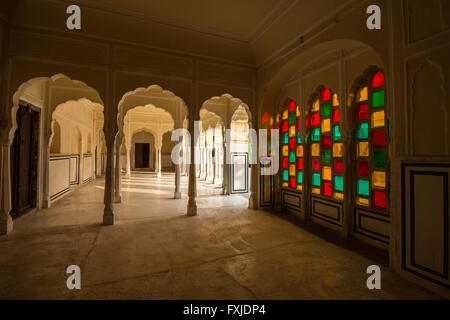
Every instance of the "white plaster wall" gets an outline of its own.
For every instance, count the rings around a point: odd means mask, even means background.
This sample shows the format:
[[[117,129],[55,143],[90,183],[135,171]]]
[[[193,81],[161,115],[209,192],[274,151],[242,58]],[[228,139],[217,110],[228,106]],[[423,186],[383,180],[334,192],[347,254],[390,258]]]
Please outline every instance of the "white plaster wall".
[[[61,159],[51,159],[49,165],[49,193],[50,197],[64,190],[69,188],[69,172],[70,160],[68,157]]]

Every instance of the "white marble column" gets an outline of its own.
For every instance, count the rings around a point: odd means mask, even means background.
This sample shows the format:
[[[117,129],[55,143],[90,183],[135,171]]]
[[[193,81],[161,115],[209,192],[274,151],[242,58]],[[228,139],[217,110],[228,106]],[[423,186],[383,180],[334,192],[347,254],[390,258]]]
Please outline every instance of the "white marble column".
[[[157,151],[158,157],[158,162],[157,177],[161,177],[161,164],[162,160],[161,155],[161,147],[159,147]]]
[[[223,175],[222,184],[222,194],[225,195],[230,195],[229,186],[229,167],[227,163],[227,156],[226,141],[226,137],[224,132],[223,136],[223,140],[222,147],[224,151],[223,154],[223,162],[222,177]]]
[[[114,203],[121,203],[121,190],[120,192],[121,186],[121,165],[120,160],[121,138],[117,138],[115,145],[116,154],[115,155],[115,172],[114,185],[115,189],[114,196]]]
[[[181,199],[180,183],[181,179],[180,165],[175,165],[175,186],[174,199]]]
[[[196,194],[197,196],[196,181],[196,174],[195,153],[195,149],[196,144],[194,130],[194,119],[191,114],[189,121],[189,130],[191,134],[190,151],[189,179],[188,190],[188,195],[187,216],[197,216]]]
[[[11,217],[10,212],[12,208],[11,197],[11,186],[10,159],[10,149],[12,140],[7,140],[2,142],[1,149],[1,155],[0,162],[1,160],[0,183],[1,192],[0,207],[0,235],[4,235],[7,234],[13,230],[13,222]]]
[[[107,143],[106,162],[105,187],[104,197],[104,201],[105,207],[104,206],[103,225],[113,225],[114,223],[113,199],[114,197],[113,179],[114,157],[114,138],[107,138],[106,145]]]
[[[130,148],[127,148],[126,159],[127,160],[126,165],[126,176],[129,177],[131,176],[131,155]]]

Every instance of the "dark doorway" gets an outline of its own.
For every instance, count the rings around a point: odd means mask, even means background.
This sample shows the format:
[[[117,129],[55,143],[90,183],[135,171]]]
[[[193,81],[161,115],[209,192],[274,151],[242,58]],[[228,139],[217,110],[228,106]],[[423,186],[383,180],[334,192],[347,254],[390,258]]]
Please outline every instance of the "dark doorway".
[[[135,168],[149,168],[149,160],[150,144],[148,143],[135,143]]]
[[[11,162],[12,206],[11,217],[16,218],[22,215],[31,209],[36,207],[37,203],[38,161],[40,110],[28,104],[21,104],[17,112],[17,123],[18,127],[16,131],[11,149]]]

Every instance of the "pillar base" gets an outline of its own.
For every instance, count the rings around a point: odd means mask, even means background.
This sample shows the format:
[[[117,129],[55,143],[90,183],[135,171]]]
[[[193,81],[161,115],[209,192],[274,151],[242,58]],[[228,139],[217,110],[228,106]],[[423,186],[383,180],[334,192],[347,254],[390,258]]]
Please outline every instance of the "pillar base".
[[[114,202],[115,203],[121,203],[121,193],[115,193]]]
[[[8,219],[7,217],[6,221],[0,221],[0,235],[5,235],[11,233],[13,229],[13,222],[11,217],[8,213]]]
[[[257,209],[257,205],[256,200],[252,193],[249,198],[249,203],[248,208],[251,209]]]
[[[197,214],[197,207],[195,203],[195,202],[192,204],[188,204],[187,211],[187,216],[196,216]]]
[[[160,172],[156,174],[156,177],[160,178],[161,177],[161,173]]]
[[[181,199],[181,192],[174,192],[174,199]]]
[[[103,220],[103,225],[114,225],[115,219],[114,214],[112,210],[105,209],[104,211]]]

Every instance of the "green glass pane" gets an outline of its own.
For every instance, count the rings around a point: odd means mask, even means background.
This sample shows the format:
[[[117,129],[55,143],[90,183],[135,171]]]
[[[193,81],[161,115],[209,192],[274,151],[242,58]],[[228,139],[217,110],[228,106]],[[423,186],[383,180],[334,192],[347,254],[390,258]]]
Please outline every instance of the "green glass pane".
[[[325,164],[331,164],[331,151],[329,150],[325,150],[323,151],[322,152],[322,163]]]
[[[390,139],[391,136],[391,124],[388,120],[388,135]]]
[[[289,177],[288,170],[283,170],[283,181],[288,181],[289,179]]]
[[[331,108],[329,103],[321,105],[322,117],[329,117],[331,114]]]
[[[303,172],[298,172],[297,175],[297,182],[298,184],[302,184],[303,182]]]
[[[289,124],[291,125],[295,124],[295,113],[290,113],[289,116]]]
[[[379,168],[384,168],[386,165],[386,152],[384,151],[375,151],[373,154],[373,166]]]
[[[357,185],[357,189],[358,195],[363,196],[364,196],[368,197],[370,193],[369,182],[368,180],[358,180]]]
[[[312,182],[313,186],[318,187],[320,187],[321,183],[321,178],[319,173],[314,173],[312,176]]]
[[[319,142],[320,140],[320,130],[319,128],[315,128],[314,130],[313,128],[312,141],[315,142]]]
[[[305,143],[307,143],[309,138],[310,134],[308,131],[305,135]]]
[[[344,184],[343,177],[341,176],[335,176],[334,179],[334,189],[337,191],[343,192],[344,190]]]
[[[361,123],[358,130],[357,134],[357,138],[360,139],[368,139],[369,133],[369,128],[368,123]]]
[[[289,133],[284,133],[283,138],[283,144],[288,144],[289,139],[288,134]]]
[[[297,144],[301,144],[302,143],[301,138],[300,132],[297,132]]]
[[[382,91],[379,91],[372,93],[372,107],[380,107],[384,106],[385,102],[385,94],[384,90],[380,90]]]
[[[342,137],[341,138],[340,127],[339,125],[335,125],[333,131],[333,137],[334,141],[340,141]]]
[[[290,151],[289,156],[289,162],[291,163],[295,163],[296,161],[296,156],[295,151]]]

